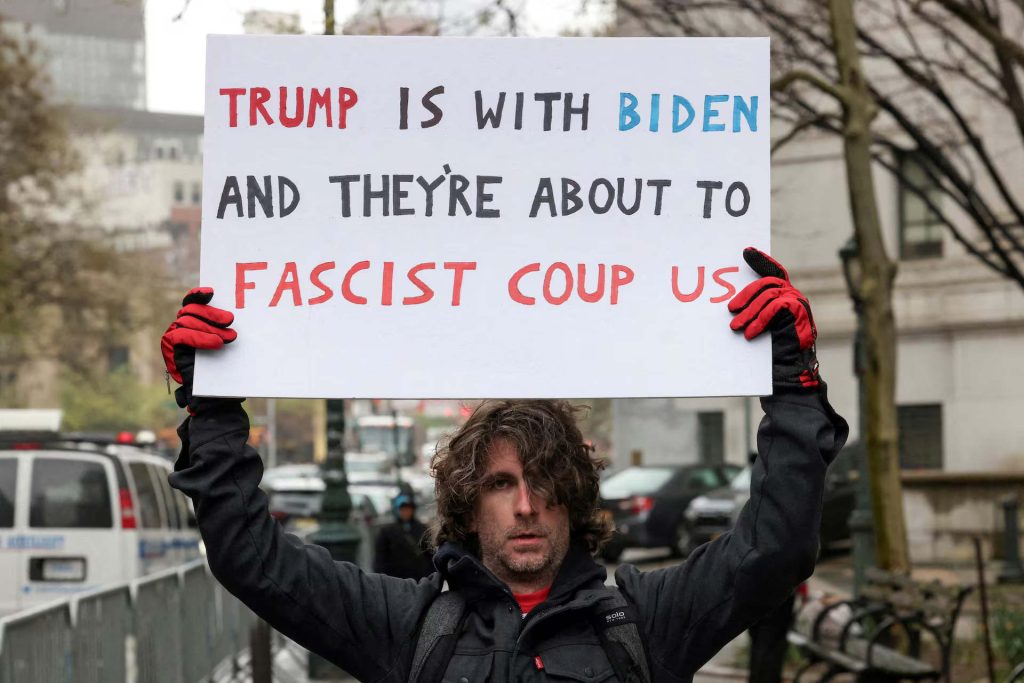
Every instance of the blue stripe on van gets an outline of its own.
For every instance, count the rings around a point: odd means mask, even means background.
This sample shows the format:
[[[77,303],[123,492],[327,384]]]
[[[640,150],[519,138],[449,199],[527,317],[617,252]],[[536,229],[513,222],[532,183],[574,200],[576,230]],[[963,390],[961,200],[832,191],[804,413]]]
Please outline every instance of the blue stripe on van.
[[[162,557],[170,550],[181,549],[189,550],[194,549],[198,549],[199,543],[198,539],[174,539],[170,540],[163,539],[159,540],[139,540],[138,556],[143,559]]]

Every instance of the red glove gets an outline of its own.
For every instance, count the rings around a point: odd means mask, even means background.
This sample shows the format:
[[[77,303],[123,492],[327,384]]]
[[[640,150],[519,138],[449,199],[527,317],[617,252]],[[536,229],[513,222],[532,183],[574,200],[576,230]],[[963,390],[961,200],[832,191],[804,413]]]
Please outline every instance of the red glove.
[[[777,389],[806,389],[819,387],[820,381],[815,350],[816,330],[807,298],[791,284],[786,269],[766,253],[749,246],[742,254],[748,265],[762,277],[746,286],[728,304],[729,311],[735,315],[729,326],[735,331],[742,330],[746,339],[751,340],[766,330],[771,332],[773,347],[773,386]]]
[[[194,288],[187,293],[182,302],[182,308],[178,311],[176,320],[168,327],[161,340],[161,349],[168,375],[183,386],[174,392],[179,406],[188,408],[192,403],[192,387],[195,349],[219,349],[237,338],[237,332],[229,328],[235,318],[231,312],[208,305],[213,296],[213,288]]]

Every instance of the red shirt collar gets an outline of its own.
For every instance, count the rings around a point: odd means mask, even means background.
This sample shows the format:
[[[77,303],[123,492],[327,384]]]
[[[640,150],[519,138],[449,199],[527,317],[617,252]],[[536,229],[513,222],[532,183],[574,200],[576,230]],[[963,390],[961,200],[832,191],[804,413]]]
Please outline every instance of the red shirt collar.
[[[538,605],[545,601],[550,593],[551,588],[550,586],[535,592],[523,594],[512,594],[519,605],[521,612],[525,615]]]

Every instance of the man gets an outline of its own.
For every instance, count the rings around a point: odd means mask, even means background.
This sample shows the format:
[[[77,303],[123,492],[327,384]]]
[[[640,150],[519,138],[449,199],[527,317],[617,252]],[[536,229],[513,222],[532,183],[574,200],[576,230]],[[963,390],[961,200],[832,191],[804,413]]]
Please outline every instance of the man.
[[[396,518],[395,522],[383,526],[378,532],[375,543],[374,568],[375,572],[399,578],[421,579],[433,573],[432,552],[428,544],[428,534],[426,526],[415,517],[416,509],[414,500],[408,494],[399,494],[393,502],[393,510]]]
[[[753,470],[750,499],[732,531],[697,549],[681,565],[644,573],[624,564],[614,578],[629,607],[604,613],[606,571],[591,558],[610,530],[596,511],[600,463],[585,444],[569,404],[551,401],[504,401],[484,403],[434,459],[438,505],[436,574],[418,582],[365,573],[353,564],[333,561],[325,550],[284,534],[267,512],[266,499],[258,487],[263,468],[257,453],[246,445],[248,422],[239,400],[193,397],[191,385],[194,348],[219,348],[235,339],[231,314],[209,306],[212,290],[192,290],[162,343],[170,375],[182,384],[175,394],[191,415],[179,430],[183,448],[170,482],[192,498],[212,571],[225,586],[279,631],[364,681],[404,683],[409,680],[423,623],[444,582],[465,605],[465,614],[440,651],[445,660],[423,669],[440,673],[428,680],[522,682],[566,678],[582,681],[610,681],[617,677],[600,630],[608,620],[635,621],[643,641],[645,679],[684,682],[726,643],[787,598],[814,569],[825,469],[845,441],[848,426],[829,406],[814,354],[815,330],[806,299],[790,284],[787,272],[767,255],[750,247],[743,255],[760,277],[729,302],[733,329],[751,339],[768,330],[773,342],[773,395],[762,399],[765,416],[758,433],[759,456]]]

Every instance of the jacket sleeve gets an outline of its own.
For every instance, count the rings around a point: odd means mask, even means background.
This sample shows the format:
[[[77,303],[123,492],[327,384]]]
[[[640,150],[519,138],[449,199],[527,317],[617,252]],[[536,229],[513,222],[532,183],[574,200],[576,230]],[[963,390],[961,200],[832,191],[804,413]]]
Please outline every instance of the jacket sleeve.
[[[365,573],[354,564],[334,561],[326,550],[285,533],[269,513],[267,496],[258,486],[264,470],[258,454],[247,444],[249,421],[239,402],[226,400],[205,407],[201,414],[188,418],[179,429],[183,448],[169,482],[192,499],[211,570],[224,587],[276,629],[304,647],[319,654],[362,681],[404,680],[411,661],[411,645],[419,622],[431,600],[441,590],[437,576],[418,582]]]
[[[845,421],[829,406],[823,384],[820,395],[811,393],[782,394],[761,399],[765,414],[758,431],[758,457],[753,466],[750,497],[731,531],[695,550],[684,564],[645,573],[625,564],[616,573],[616,582],[638,610],[641,625],[645,628],[654,680],[689,680],[719,649],[780,603],[813,572],[817,549],[826,468],[844,444],[849,430]]]

